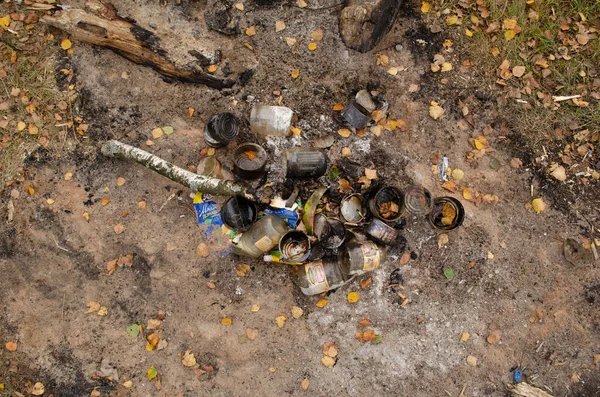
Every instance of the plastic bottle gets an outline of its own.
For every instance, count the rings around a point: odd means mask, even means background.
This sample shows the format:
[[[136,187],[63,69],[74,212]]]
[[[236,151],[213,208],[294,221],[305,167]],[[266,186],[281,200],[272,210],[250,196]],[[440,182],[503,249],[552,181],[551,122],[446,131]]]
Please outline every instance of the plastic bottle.
[[[267,215],[256,222],[245,232],[240,236],[235,238],[232,243],[232,249],[233,253],[243,256],[247,256],[256,258],[263,257],[264,254],[270,252],[273,248],[277,246],[281,238],[288,230],[287,222],[283,219],[274,215]]]
[[[298,272],[299,282],[301,291],[306,295],[314,295],[338,288],[344,284],[348,278],[348,267],[346,262],[340,263],[333,260],[322,259],[318,261],[310,262],[299,267]]]
[[[289,135],[293,111],[286,107],[262,105],[254,105],[251,111],[250,123],[251,131],[262,136],[285,136]]]

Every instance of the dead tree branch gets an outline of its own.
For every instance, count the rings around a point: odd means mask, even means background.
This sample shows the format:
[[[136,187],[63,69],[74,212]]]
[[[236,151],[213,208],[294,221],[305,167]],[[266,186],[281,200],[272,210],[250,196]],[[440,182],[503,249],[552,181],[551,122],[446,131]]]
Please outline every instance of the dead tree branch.
[[[216,89],[230,88],[235,84],[235,80],[218,78],[200,70],[179,68],[170,60],[166,51],[160,47],[158,38],[151,32],[138,25],[133,21],[119,17],[113,5],[97,0],[87,0],[86,5],[86,10],[74,8],[64,10],[53,16],[44,16],[41,21],[66,32],[74,39],[79,41],[108,48],[120,55],[135,63],[150,67],[166,77],[189,83],[203,84]]]

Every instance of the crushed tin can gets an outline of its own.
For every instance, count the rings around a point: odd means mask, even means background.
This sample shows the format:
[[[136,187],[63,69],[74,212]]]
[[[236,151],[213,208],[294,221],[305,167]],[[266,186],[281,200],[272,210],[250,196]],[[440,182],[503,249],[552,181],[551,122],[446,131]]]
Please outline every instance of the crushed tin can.
[[[303,262],[309,257],[311,245],[309,238],[303,231],[293,230],[284,235],[279,242],[280,260],[283,262]]]
[[[339,263],[333,260],[325,260],[323,259],[302,265],[298,270],[299,285],[302,292],[306,295],[316,295],[331,290],[335,289],[345,284],[348,277],[348,267],[347,263]]]
[[[363,89],[359,91],[341,113],[342,117],[347,124],[356,129],[364,129],[371,120],[371,114],[376,109],[376,105],[371,96],[368,90]]]
[[[253,143],[244,143],[235,150],[233,154],[233,170],[235,174],[244,179],[256,179],[263,175],[266,167],[267,157],[266,151],[260,146]]]
[[[357,241],[347,242],[339,256],[339,262],[347,263],[349,271],[349,275],[359,275],[379,268],[383,259],[383,254],[380,248],[372,241],[365,241],[359,242]]]
[[[461,226],[464,220],[465,214],[465,209],[460,201],[452,197],[440,197],[434,199],[432,209],[428,216],[428,219],[431,225],[436,229],[446,231],[453,230]]]
[[[230,228],[235,230],[244,231],[256,221],[258,213],[255,203],[242,197],[234,196],[228,199],[223,205],[220,212],[223,223]]]
[[[293,148],[291,149],[287,149],[283,157],[283,174],[288,178],[296,179],[311,178],[316,178],[325,174],[328,162],[325,153],[317,149],[303,148]]]
[[[404,209],[404,196],[400,189],[390,186],[380,188],[369,200],[369,208],[372,214],[377,218],[385,222],[395,222],[400,218]]]
[[[209,121],[205,124],[204,133],[204,139],[208,145],[215,148],[224,147],[236,138],[239,132],[239,120],[231,113],[219,113],[210,117]]]
[[[341,200],[340,207],[340,212],[342,216],[345,221],[351,224],[359,224],[364,218],[362,207],[362,197],[358,194],[351,194],[346,196]]]
[[[431,194],[428,190],[421,186],[414,185],[410,187],[405,191],[404,198],[404,204],[406,211],[414,215],[421,216],[427,215],[431,211],[433,203],[433,199]]]
[[[276,247],[283,236],[288,231],[287,222],[283,219],[274,215],[267,215],[256,222],[244,233],[235,237],[232,242],[232,249],[233,253],[243,256],[258,258],[269,252]]]
[[[365,233],[373,239],[385,245],[394,245],[398,238],[400,234],[398,230],[388,225],[384,222],[377,218],[373,218],[365,227]]]

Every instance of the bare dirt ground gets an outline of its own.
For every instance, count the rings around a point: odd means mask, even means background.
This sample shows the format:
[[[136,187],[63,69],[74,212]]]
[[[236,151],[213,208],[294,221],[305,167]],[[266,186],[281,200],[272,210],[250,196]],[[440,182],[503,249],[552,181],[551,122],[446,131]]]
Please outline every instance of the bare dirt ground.
[[[94,391],[111,396],[298,395],[504,396],[515,367],[528,367],[534,374],[528,381],[555,396],[597,396],[600,392],[600,372],[593,356],[600,353],[600,271],[596,263],[575,267],[563,259],[563,239],[589,237],[587,221],[528,166],[531,160],[520,148],[510,128],[510,115],[480,93],[489,93],[489,87],[480,87],[467,68],[456,68],[443,86],[428,72],[432,55],[440,50],[445,34],[432,35],[408,7],[384,41],[373,51],[362,55],[346,48],[338,35],[338,6],[325,0],[313,2],[305,9],[286,3],[264,8],[247,2],[244,11],[235,11],[241,27],[256,26],[255,37],[205,34],[202,3],[189,2],[179,5],[137,0],[113,2],[118,11],[165,38],[163,46],[184,53],[189,49],[219,47],[234,74],[251,67],[255,72],[247,85],[225,93],[195,85],[168,83],[150,69],[135,65],[107,50],[75,42],[73,56],[57,53],[56,68],[73,67],[82,111],[90,128],[70,152],[57,159],[42,148],[27,159],[28,179],[2,193],[0,244],[0,340],[18,342],[17,352],[0,352],[0,381],[25,394],[32,383],[43,382],[48,396],[86,396]],[[314,138],[334,134],[335,143],[328,152],[335,162],[346,145],[361,164],[377,169],[379,179],[402,188],[420,183],[437,196],[449,194],[431,169],[431,154],[436,151],[448,155],[451,167],[465,170],[464,183],[478,191],[499,196],[498,203],[478,205],[463,199],[467,214],[463,227],[450,233],[448,243],[439,247],[437,233],[422,219],[408,219],[404,234],[415,259],[404,265],[393,259],[372,274],[373,285],[362,290],[357,279],[329,295],[325,308],[314,306],[321,297],[303,297],[289,267],[220,254],[214,241],[209,241],[196,220],[188,190],[136,164],[101,157],[98,147],[112,137],[146,149],[181,166],[195,166],[201,158],[203,125],[212,113],[231,111],[245,121],[242,133],[232,145],[215,153],[226,165],[235,146],[245,141],[261,142],[275,162],[284,146],[308,146]],[[391,116],[405,120],[409,130],[342,138],[332,108],[338,102],[346,103],[352,92],[365,87],[379,91],[390,104]],[[280,90],[284,104],[295,111],[302,134],[274,144],[252,135],[247,126],[252,103],[275,104],[274,90]],[[126,327],[156,318],[159,311],[166,312],[160,337],[169,343],[162,351],[146,351],[145,333],[132,339]],[[485,133],[503,167],[495,171],[488,166],[489,157],[467,161],[465,154],[473,149],[468,139]],[[362,343],[354,337],[365,316],[383,338],[380,344]],[[93,378],[105,358],[118,370],[119,384]],[[321,365],[323,343],[336,342],[339,353],[334,368]],[[466,130],[459,128],[459,98],[469,105],[476,124]],[[132,253],[133,264],[107,276],[105,262]],[[183,366],[179,355],[190,349],[201,367],[213,366],[207,374]],[[399,269],[408,306],[388,287],[393,270]],[[385,53],[400,71],[395,77],[376,64],[377,55]],[[148,148],[152,128],[173,125],[176,133],[156,139]],[[429,117],[429,101],[438,101],[447,113],[437,122]],[[315,51],[308,51],[309,33],[321,27],[325,34]],[[530,210],[532,193],[548,202],[548,209],[539,215]],[[91,300],[108,307],[108,315],[84,314]],[[212,248],[209,258],[197,257],[196,246],[204,241]],[[5,222],[12,189],[15,211],[12,225]],[[235,275],[240,262],[253,267],[245,278]],[[289,314],[291,305],[301,306],[305,314],[297,320]],[[516,170],[507,165],[514,156],[523,159],[524,166]],[[156,367],[160,383],[147,380],[147,369]],[[245,328],[259,329],[258,338],[249,341]],[[276,34],[274,27],[278,19],[285,19],[286,29]],[[347,293],[358,291],[359,302],[348,304]],[[441,270],[452,266],[456,276],[449,281]],[[282,329],[274,321],[282,314],[289,318]],[[297,44],[290,49],[284,37],[297,38]],[[477,357],[476,367],[467,364],[467,356]],[[408,93],[410,84],[419,84],[419,92]],[[292,69],[300,69],[299,79],[289,77]],[[305,392],[300,385],[306,377],[311,382]],[[124,233],[115,234],[116,224],[124,224]],[[221,325],[223,317],[232,318],[232,325]],[[466,343],[459,340],[464,332],[471,334]],[[487,342],[491,333],[497,336],[494,344]],[[197,111],[190,120],[187,107]],[[131,379],[131,389],[120,385]],[[119,176],[127,181],[117,187]],[[280,177],[273,166],[272,178]]]

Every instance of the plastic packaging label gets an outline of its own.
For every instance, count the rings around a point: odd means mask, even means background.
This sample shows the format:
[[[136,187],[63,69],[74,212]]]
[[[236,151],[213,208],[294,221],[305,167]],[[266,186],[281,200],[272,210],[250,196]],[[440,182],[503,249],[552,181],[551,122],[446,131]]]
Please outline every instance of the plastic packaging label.
[[[272,214],[281,218],[285,220],[291,228],[295,229],[299,222],[299,218],[298,214],[296,210],[292,210],[285,208],[276,208],[268,207],[264,212],[265,215]]]
[[[325,271],[321,262],[316,263],[308,264],[304,267],[306,272],[308,281],[312,288],[317,288],[322,286],[322,291],[328,291],[329,285],[326,276]]]
[[[380,251],[375,244],[370,243],[366,243],[361,245],[361,249],[363,254],[363,264],[364,262],[363,269],[365,271],[369,271],[377,269],[380,265],[381,259]]]
[[[197,215],[197,219],[199,224],[208,224],[222,226],[223,224],[220,213],[217,208],[217,204],[210,195],[197,192],[194,197],[193,201],[193,205]]]
[[[260,250],[264,252],[269,252],[274,246],[273,242],[268,236],[264,236],[253,244]]]

